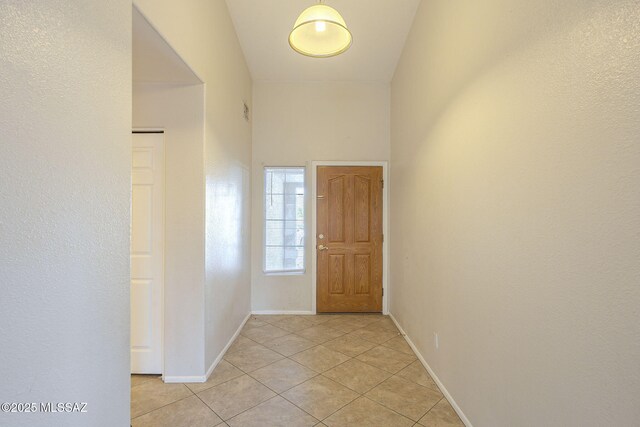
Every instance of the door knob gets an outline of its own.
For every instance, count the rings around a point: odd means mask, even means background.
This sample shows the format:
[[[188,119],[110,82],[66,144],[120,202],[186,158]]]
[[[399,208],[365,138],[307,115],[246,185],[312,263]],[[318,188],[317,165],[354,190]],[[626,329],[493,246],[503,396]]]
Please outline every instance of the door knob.
[[[319,251],[327,250],[329,249],[328,247],[323,245],[319,245],[318,248]]]

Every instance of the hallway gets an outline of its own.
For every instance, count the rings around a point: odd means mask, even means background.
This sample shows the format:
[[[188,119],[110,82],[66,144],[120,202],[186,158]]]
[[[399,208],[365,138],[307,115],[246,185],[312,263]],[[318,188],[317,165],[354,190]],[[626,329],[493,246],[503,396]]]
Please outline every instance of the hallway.
[[[252,426],[401,426],[454,427],[463,425],[388,315],[348,315],[253,315],[246,323],[240,335],[231,346],[206,383],[190,384],[164,384],[158,376],[132,375],[132,390],[131,410],[133,426],[175,427]]]
[[[638,427],[640,414],[640,0],[487,1],[411,0],[138,0],[33,2],[2,0],[0,12],[0,324],[0,427],[257,426]],[[302,27],[311,41],[341,42],[334,49],[300,50]]]

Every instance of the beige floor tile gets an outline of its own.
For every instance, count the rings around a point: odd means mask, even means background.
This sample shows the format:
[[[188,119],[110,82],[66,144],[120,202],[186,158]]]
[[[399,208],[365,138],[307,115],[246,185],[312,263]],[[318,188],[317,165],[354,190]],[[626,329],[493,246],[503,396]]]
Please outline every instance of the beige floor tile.
[[[376,321],[378,322],[372,323],[369,325],[373,328],[380,328],[389,330],[393,332],[399,332],[395,324],[392,319],[388,316],[380,316],[382,317]]]
[[[293,316],[289,315],[252,315],[252,318],[271,324]]]
[[[290,358],[319,373],[321,373],[334,367],[350,359],[350,357],[338,352],[329,349],[322,346],[317,346],[300,353],[295,354]]]
[[[260,346],[261,345],[252,340],[241,335],[239,335],[229,348],[225,354],[229,354],[234,352],[252,347]]]
[[[289,332],[285,330],[272,325],[267,325],[261,327],[248,330],[243,330],[242,335],[258,343],[263,344],[267,342],[271,341],[276,338],[289,334]]]
[[[382,346],[378,346],[356,357],[360,361],[370,364],[374,366],[392,373],[397,373],[411,363],[416,359],[415,355],[410,355],[393,350]]]
[[[378,427],[412,425],[417,419],[425,427],[461,427],[462,423],[414,354],[389,317],[378,314],[339,314],[335,315],[254,315],[248,321],[240,334],[205,384],[165,384],[156,376],[132,375],[132,425],[137,426],[217,426],[320,426]]]
[[[382,345],[388,348],[408,354],[413,355],[415,354],[403,336],[399,335],[383,343]]]
[[[224,359],[236,367],[247,373],[258,369],[283,358],[281,354],[275,352],[263,346],[252,347],[234,352],[230,354],[225,354]]]
[[[275,339],[272,341],[265,343],[265,346],[285,356],[290,356],[294,354],[316,346],[317,344],[307,339],[295,334],[290,334]]]
[[[367,393],[366,397],[379,403],[417,422],[423,416],[443,397],[441,393],[419,385],[400,377],[395,376],[386,380]]]
[[[323,325],[340,331],[345,333],[349,333],[362,327],[364,325],[354,322],[352,322],[343,318],[336,318],[323,323]]]
[[[420,419],[419,424],[420,424],[426,427],[464,427],[464,424],[449,402],[444,398],[434,406],[425,416]]]
[[[440,391],[438,387],[435,382],[421,363],[418,359],[396,374],[401,377],[418,384],[427,387],[436,391]]]
[[[351,390],[323,376],[317,376],[297,386],[282,394],[282,396],[318,419],[322,420],[358,397],[359,395]]]
[[[168,405],[136,418],[132,420],[132,427],[211,427],[219,425],[223,421],[196,396],[191,396],[184,399]]]
[[[325,372],[323,375],[359,393],[365,393],[391,376],[392,374],[357,360],[351,359]]]
[[[240,376],[241,376],[245,373],[242,371],[223,359],[218,364],[205,383],[190,383],[185,385],[193,392],[197,393]]]
[[[144,383],[151,380],[156,380],[160,378],[160,376],[158,375],[144,375],[132,374],[131,377],[131,387],[135,387],[136,386]]]
[[[286,400],[279,396],[277,396],[229,420],[228,423],[231,427],[309,427],[316,425],[317,420]]]
[[[294,332],[314,326],[314,323],[310,321],[303,316],[292,316],[276,322],[273,325],[282,329],[286,330],[290,332]]]
[[[281,393],[317,375],[316,372],[296,362],[289,359],[284,359],[252,372],[251,375],[252,377],[276,392]]]
[[[242,376],[198,393],[199,397],[224,420],[228,420],[242,412],[255,406],[277,395],[265,386],[247,375]]]
[[[352,357],[355,357],[377,346],[376,344],[369,341],[367,341],[348,335],[343,336],[321,344],[325,347]]]
[[[255,318],[250,318],[245,324],[243,328],[243,330],[248,330],[268,325],[268,323]]]
[[[380,330],[359,329],[349,334],[351,336],[378,344],[384,343],[398,336],[398,334],[387,330],[380,329]]]
[[[409,427],[414,425],[413,421],[386,408],[366,398],[361,397],[322,421],[329,427]]]
[[[131,389],[131,417],[134,418],[154,410],[192,395],[192,393],[184,384],[165,384],[158,378],[143,383]]]
[[[330,328],[324,325],[325,324],[321,324],[303,330],[296,333],[298,335],[315,342],[319,344],[339,337],[345,334],[344,333],[335,329]]]
[[[322,315],[310,315],[304,316],[306,320],[307,320],[316,325],[322,324],[334,318],[330,315],[324,315],[320,314]]]
[[[447,400],[444,398],[434,406],[424,417],[420,419],[419,424],[420,424],[426,427],[464,427],[464,425],[453,408]]]
[[[365,327],[369,325],[374,324],[379,321],[383,317],[375,315],[357,314],[355,315],[347,315],[342,319],[351,324],[360,328]]]

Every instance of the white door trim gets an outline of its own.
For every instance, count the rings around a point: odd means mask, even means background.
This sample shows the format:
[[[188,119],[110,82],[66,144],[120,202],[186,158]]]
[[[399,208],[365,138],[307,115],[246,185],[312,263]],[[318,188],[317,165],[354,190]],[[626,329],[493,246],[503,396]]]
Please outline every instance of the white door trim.
[[[381,166],[383,169],[383,177],[384,181],[383,192],[383,233],[384,237],[383,246],[383,298],[383,304],[382,311],[384,315],[388,314],[388,298],[390,293],[389,284],[389,256],[388,252],[389,242],[389,230],[388,226],[389,216],[389,184],[388,161],[311,161],[311,224],[312,269],[312,312],[317,315],[317,288],[317,251],[316,253],[317,242],[317,166]]]
[[[165,346],[165,289],[166,283],[165,279],[166,275],[166,204],[166,176],[167,150],[166,129],[161,127],[147,128],[138,128],[134,127],[132,130],[132,146],[133,144],[133,135],[137,133],[157,133],[163,135],[163,158],[164,162],[163,167],[162,181],[163,195],[162,220],[163,237],[162,266],[161,296],[160,301],[161,308],[160,311],[160,346],[161,352],[160,356],[161,360],[161,377],[164,382],[165,364],[165,355],[166,351]]]

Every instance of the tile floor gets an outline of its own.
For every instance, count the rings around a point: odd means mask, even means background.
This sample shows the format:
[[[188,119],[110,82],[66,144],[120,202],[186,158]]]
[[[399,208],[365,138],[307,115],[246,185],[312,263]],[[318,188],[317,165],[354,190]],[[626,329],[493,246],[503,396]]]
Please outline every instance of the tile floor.
[[[253,315],[205,384],[165,384],[156,376],[132,375],[131,414],[133,427],[287,426],[349,426],[393,426],[457,427],[463,424],[390,319],[381,315],[344,314],[309,316],[270,315]]]

